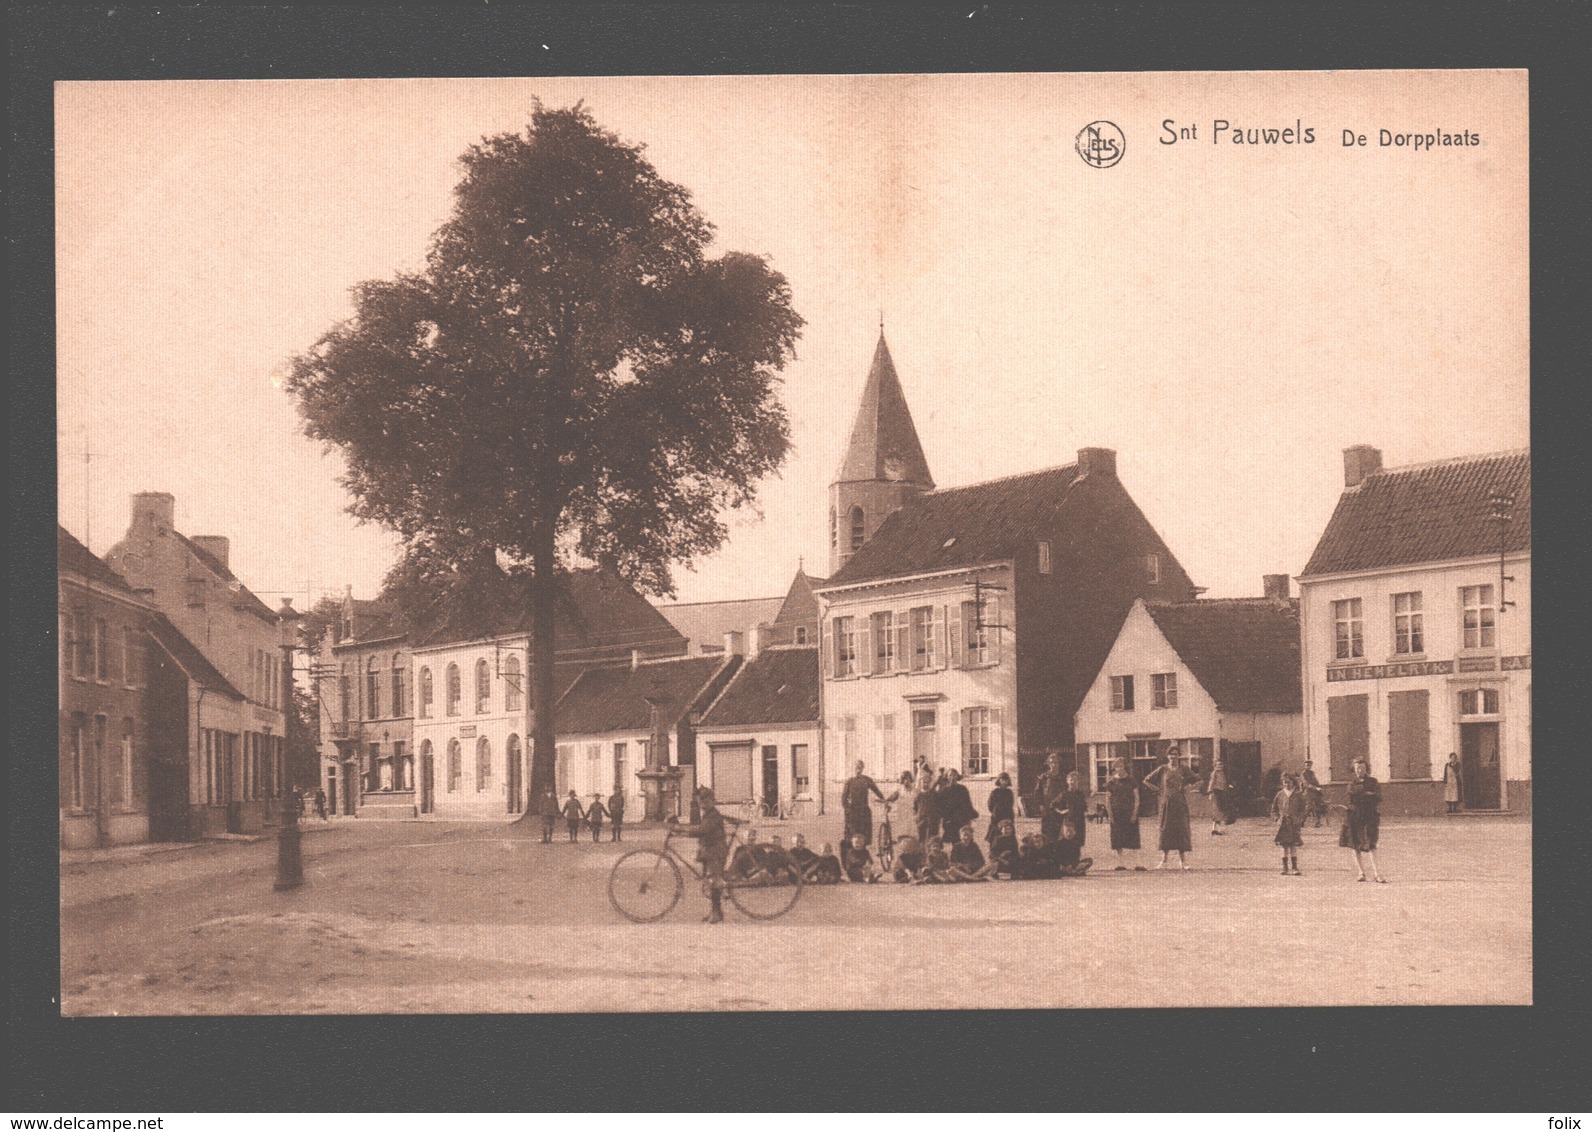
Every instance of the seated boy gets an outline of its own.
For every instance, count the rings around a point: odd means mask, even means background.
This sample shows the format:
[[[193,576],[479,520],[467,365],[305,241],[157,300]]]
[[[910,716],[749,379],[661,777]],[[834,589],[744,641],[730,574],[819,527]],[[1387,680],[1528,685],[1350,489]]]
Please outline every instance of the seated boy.
[[[951,879],[949,875],[950,863],[943,844],[938,838],[928,842],[924,866],[914,883],[923,884],[934,884],[949,883]]]
[[[842,869],[840,860],[836,855],[832,844],[826,842],[813,865],[807,879],[816,884],[838,884],[842,877]]]
[[[879,877],[879,871],[861,833],[854,833],[842,857],[843,873],[847,881],[857,883],[876,883]]]
[[[1041,832],[1025,837],[1019,850],[1019,875],[1024,879],[1052,879],[1061,876],[1060,867],[1052,846]]]
[[[799,833],[794,835],[792,846],[788,851],[790,857],[802,874],[805,879],[811,880],[811,868],[819,858],[806,844],[804,835]]]
[[[729,862],[727,872],[738,879],[745,880],[754,880],[761,874],[766,875],[765,847],[758,845],[758,832],[754,829],[749,829],[744,838],[744,844],[736,846]]]
[[[896,841],[896,861],[893,876],[896,883],[908,883],[914,881],[924,868],[925,856],[920,843],[914,835],[906,834]]]
[[[1019,874],[1019,847],[1013,822],[1009,820],[1003,820],[998,827],[995,835],[990,844],[990,862],[993,867],[992,875],[998,877],[1005,876],[1014,880]]]
[[[958,842],[951,848],[948,875],[952,881],[989,881],[995,865],[986,862],[984,854],[977,844],[972,826],[966,825],[961,828]]]

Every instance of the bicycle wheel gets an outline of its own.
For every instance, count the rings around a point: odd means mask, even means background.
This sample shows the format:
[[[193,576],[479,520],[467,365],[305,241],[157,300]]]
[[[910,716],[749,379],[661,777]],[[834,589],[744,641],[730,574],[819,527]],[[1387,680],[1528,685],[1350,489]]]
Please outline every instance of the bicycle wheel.
[[[887,873],[893,870],[894,856],[894,840],[892,828],[888,822],[880,825],[876,855],[880,868]]]
[[[787,854],[765,859],[764,868],[757,877],[746,879],[726,878],[726,891],[732,903],[749,918],[760,920],[775,919],[789,911],[800,897],[803,885],[801,872]]]
[[[661,919],[673,909],[683,893],[683,883],[678,865],[670,856],[652,849],[638,849],[625,854],[613,865],[608,882],[608,895],[613,907],[632,922],[647,923]]]

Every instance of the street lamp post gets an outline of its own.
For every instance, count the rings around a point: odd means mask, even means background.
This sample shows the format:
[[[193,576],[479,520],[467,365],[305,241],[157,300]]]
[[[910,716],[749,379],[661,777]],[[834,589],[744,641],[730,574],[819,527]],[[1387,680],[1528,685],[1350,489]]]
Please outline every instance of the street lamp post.
[[[286,788],[288,775],[284,756],[282,801],[279,827],[277,873],[274,887],[275,891],[288,891],[301,886],[304,881],[301,846],[302,831],[298,821],[297,787]],[[283,653],[282,688],[290,711],[293,683],[293,654],[300,616],[292,607],[289,599],[284,599],[282,609],[278,611],[280,634],[280,647]],[[286,730],[284,726],[284,745],[286,741]]]

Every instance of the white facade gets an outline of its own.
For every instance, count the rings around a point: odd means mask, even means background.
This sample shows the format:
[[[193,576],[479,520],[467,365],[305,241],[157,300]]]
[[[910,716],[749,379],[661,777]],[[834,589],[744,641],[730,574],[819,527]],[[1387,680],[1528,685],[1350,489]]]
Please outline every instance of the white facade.
[[[644,801],[637,772],[646,766],[652,736],[645,729],[631,732],[614,732],[599,734],[558,734],[556,749],[555,789],[561,805],[571,789],[575,790],[583,806],[589,805],[594,795],[600,794],[605,804],[614,791],[622,785],[625,801],[627,821],[639,820],[645,812]]]
[[[418,809],[442,819],[512,820],[524,811],[529,783],[530,704],[528,638],[521,635],[415,649],[412,656],[415,709],[413,732],[418,771]]]
[[[963,569],[924,577],[871,582],[824,592],[821,637],[823,664],[824,773],[833,788],[847,780],[859,758],[875,780],[895,779],[920,759],[935,767],[955,767],[973,782],[990,781],[1003,771],[1017,777],[1017,746],[1015,634],[1011,628],[1012,569],[1007,563]],[[996,589],[981,589],[982,614],[975,605],[975,581]]]
[[[702,727],[697,730],[697,776],[700,784],[712,787],[719,802],[740,802],[752,797],[768,800],[768,776],[772,774],[775,787],[773,799],[781,808],[794,801],[809,802],[812,815],[825,812],[825,770],[820,725],[809,722],[742,726]]]
[[[1410,809],[1423,809],[1438,790],[1448,752],[1460,753],[1467,766],[1467,805],[1476,809],[1510,808],[1513,783],[1516,807],[1528,806],[1531,774],[1531,579],[1529,554],[1508,554],[1502,572],[1514,580],[1502,583],[1509,608],[1499,611],[1500,565],[1498,556],[1301,578],[1302,661],[1308,743],[1321,780],[1344,781],[1357,743],[1365,744],[1373,775],[1397,789],[1407,783]],[[1423,753],[1418,730],[1424,709],[1428,751]],[[1412,616],[1419,616],[1418,636],[1411,636]],[[1383,810],[1399,813],[1397,801]]]
[[[1261,767],[1283,766],[1287,770],[1302,770],[1305,744],[1303,718],[1298,712],[1223,712],[1165,636],[1140,599],[1133,605],[1100,671],[1075,716],[1079,770],[1087,772],[1091,789],[1102,790],[1114,755],[1128,753],[1141,777],[1157,760],[1166,743],[1176,741],[1185,754],[1211,754],[1220,750],[1221,741],[1261,744]],[[1131,707],[1127,701],[1125,679],[1132,681]]]

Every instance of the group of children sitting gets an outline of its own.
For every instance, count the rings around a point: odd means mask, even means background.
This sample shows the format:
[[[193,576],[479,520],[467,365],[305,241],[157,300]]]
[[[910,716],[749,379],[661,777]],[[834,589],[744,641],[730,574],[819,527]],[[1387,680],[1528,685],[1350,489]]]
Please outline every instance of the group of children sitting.
[[[948,847],[936,838],[925,847],[914,835],[904,835],[895,841],[892,867],[887,871],[881,867],[861,833],[854,834],[838,855],[833,844],[826,842],[818,853],[807,846],[804,835],[797,832],[788,848],[777,834],[766,843],[758,841],[757,831],[750,829],[728,865],[731,874],[752,879],[766,871],[770,857],[786,854],[810,884],[877,883],[886,877],[898,884],[939,884],[988,881],[998,879],[1045,879],[1085,875],[1093,861],[1087,857],[1072,862],[1063,842],[1050,842],[1038,831],[1019,840],[1012,821],[1001,821],[991,841],[988,857],[978,843],[972,826],[962,826],[957,841]]]

